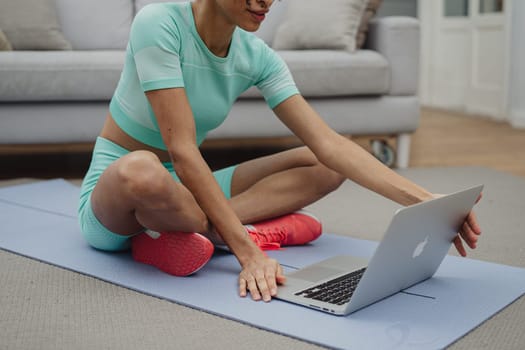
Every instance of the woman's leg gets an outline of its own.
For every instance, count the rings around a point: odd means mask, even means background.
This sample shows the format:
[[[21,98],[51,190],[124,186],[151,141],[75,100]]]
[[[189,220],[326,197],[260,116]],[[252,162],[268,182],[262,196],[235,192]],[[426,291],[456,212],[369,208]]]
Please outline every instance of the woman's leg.
[[[83,234],[89,244],[96,248],[110,251],[127,249],[131,246],[134,259],[143,263],[153,265],[166,272],[178,276],[185,276],[196,272],[208,262],[212,255],[214,248],[210,240],[195,232],[204,232],[208,230],[206,217],[186,188],[175,180],[172,175],[153,153],[145,151],[130,152],[107,140],[99,138],[95,146],[92,163],[83,183],[79,208],[79,217]]]
[[[123,235],[132,235],[146,228],[156,231],[206,232],[208,223],[206,217],[189,191],[182,185],[174,180],[168,171],[154,154],[146,151],[135,151],[120,158],[113,163],[104,171],[95,187],[91,196],[91,204],[95,215],[106,228],[115,233]]]
[[[91,196],[91,204],[93,212],[100,223],[111,232],[126,236],[130,236],[147,229],[160,232],[200,232],[217,244],[222,241],[218,235],[214,233],[209,222],[192,195],[183,185],[177,182],[154,154],[146,151],[136,151],[123,156],[107,167],[100,177]],[[237,166],[232,176],[230,187],[232,196],[230,203],[243,224],[251,224],[293,212],[321,198],[338,187],[343,182],[343,177],[322,165],[308,149],[303,147],[249,161]],[[311,240],[318,236],[319,231],[298,239]]]
[[[237,167],[233,175],[231,187],[231,193],[232,197],[230,203],[242,222],[247,224],[293,212],[318,200],[339,187],[344,180],[343,176],[329,169],[318,161],[314,154],[307,147],[301,147],[272,155],[244,162]]]
[[[173,179],[171,174],[153,153],[145,151],[135,151],[122,156],[108,166],[102,173],[91,194],[91,208],[97,220],[108,230],[118,235],[131,236],[141,232],[146,228],[153,231],[174,233],[163,234],[155,239],[143,234],[133,238],[132,251],[136,260],[156,266],[166,272],[181,276],[193,273],[203,266],[210,258],[213,250],[211,243],[198,234],[185,234],[180,232],[200,232],[216,243],[221,243],[220,239],[213,231],[206,217],[190,192],[181,184]],[[301,148],[246,162],[236,167],[229,185],[232,197],[231,204],[243,223],[252,223],[292,212],[320,198],[339,186],[343,178],[320,164],[308,149]],[[266,226],[260,234],[256,230],[250,234],[261,248],[266,244],[301,244],[301,240],[308,242],[320,235],[320,228],[311,236],[301,234],[299,238],[279,238],[275,243],[272,231]]]
[[[178,231],[207,233],[209,226],[206,216],[199,207],[191,193],[181,184],[175,181],[156,155],[146,151],[135,151],[120,158],[110,165],[102,174],[92,193],[91,202],[95,215],[104,226],[114,233],[125,235],[131,235],[141,231],[144,227],[156,231]],[[231,184],[231,205],[243,224],[252,223],[292,212],[312,203],[339,187],[345,178],[320,163],[309,149],[302,147],[241,163],[235,170]]]

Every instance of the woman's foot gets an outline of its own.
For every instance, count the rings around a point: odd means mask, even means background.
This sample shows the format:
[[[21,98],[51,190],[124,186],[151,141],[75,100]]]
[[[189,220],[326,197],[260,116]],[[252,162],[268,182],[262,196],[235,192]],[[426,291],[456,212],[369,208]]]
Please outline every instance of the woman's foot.
[[[148,231],[132,238],[132,256],[137,261],[154,266],[163,271],[169,274],[177,276],[187,276],[196,272],[200,269],[210,260],[214,250],[213,244],[205,237],[197,233],[173,232],[157,233],[156,231]]]
[[[299,211],[271,219],[262,221],[251,225],[245,225],[249,235],[262,250],[271,250],[278,249],[282,246],[304,245],[318,238],[322,232],[322,224],[315,216],[305,211]]]

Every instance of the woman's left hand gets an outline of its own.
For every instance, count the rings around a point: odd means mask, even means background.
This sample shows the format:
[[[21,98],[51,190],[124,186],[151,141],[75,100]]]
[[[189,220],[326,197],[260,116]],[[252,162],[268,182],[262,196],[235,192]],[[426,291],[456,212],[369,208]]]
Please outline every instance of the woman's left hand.
[[[481,233],[481,229],[477,221],[475,213],[472,210],[467,216],[457,236],[455,237],[453,242],[457,250],[461,256],[466,257],[467,253],[463,242],[465,242],[468,247],[472,249],[476,248],[479,237]],[[475,202],[478,203],[482,197],[482,193]]]

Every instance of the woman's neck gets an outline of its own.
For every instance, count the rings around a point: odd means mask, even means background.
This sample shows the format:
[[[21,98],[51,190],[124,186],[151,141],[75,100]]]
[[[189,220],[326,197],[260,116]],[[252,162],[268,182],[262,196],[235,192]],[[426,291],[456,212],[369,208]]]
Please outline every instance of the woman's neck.
[[[197,32],[205,44],[212,53],[219,57],[227,57],[232,37],[235,29],[235,25],[227,22],[225,18],[219,14],[218,9],[212,6],[212,2],[199,0],[192,2],[192,9]]]

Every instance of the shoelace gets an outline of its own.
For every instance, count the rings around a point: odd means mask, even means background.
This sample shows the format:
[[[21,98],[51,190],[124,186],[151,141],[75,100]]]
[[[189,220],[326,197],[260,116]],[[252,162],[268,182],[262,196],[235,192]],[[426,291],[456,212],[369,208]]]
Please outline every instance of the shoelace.
[[[281,227],[276,227],[272,229],[264,228],[266,229],[249,228],[248,232],[252,237],[256,243],[261,249],[266,250],[278,250],[281,248],[281,244],[286,238],[287,234],[285,229]]]

